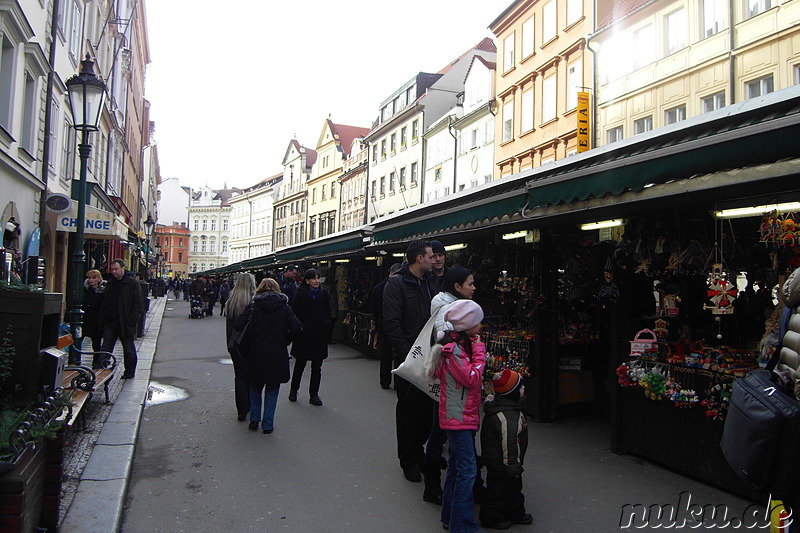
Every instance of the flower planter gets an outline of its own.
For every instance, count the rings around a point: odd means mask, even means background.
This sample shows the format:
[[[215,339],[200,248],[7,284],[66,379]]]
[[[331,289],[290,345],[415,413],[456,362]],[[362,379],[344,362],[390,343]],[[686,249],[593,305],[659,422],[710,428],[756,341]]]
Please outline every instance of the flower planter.
[[[41,370],[41,349],[56,345],[61,321],[62,294],[58,293],[15,291],[0,291],[0,337],[4,336],[8,325],[13,327],[13,344],[16,354],[14,358],[13,373],[0,393],[0,397],[15,397],[24,401],[34,401],[41,390],[40,374]]]

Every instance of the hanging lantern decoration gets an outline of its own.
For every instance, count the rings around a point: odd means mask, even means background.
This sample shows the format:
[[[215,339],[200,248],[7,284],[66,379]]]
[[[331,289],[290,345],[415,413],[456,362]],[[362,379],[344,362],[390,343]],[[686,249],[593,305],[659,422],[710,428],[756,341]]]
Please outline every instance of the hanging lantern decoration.
[[[734,310],[733,305],[733,301],[738,295],[738,289],[729,281],[727,272],[723,268],[722,263],[714,263],[708,277],[707,297],[711,300],[712,304],[703,307],[711,310],[712,314],[717,315],[725,315],[732,314]]]

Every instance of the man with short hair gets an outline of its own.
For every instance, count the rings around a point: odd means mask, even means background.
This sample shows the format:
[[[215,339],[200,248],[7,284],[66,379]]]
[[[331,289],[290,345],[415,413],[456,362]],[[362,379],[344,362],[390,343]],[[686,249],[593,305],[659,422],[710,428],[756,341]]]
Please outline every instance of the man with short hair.
[[[299,276],[297,266],[293,265],[289,265],[279,277],[277,280],[283,294],[287,296],[289,305],[291,306],[298,289],[297,280]]]
[[[397,274],[388,280],[383,292],[384,330],[391,345],[395,366],[399,366],[405,359],[411,347],[430,316],[430,304],[433,295],[429,283],[433,253],[430,243],[426,241],[414,241],[409,246],[406,253],[407,263],[403,264]],[[403,378],[395,375],[395,388],[398,399],[396,409],[396,422],[398,457],[406,480],[417,482],[422,480],[420,469],[423,459],[423,447],[429,435],[432,422],[433,399]]]
[[[100,309],[100,317],[103,334],[103,340],[101,351],[112,352],[118,338],[123,345],[124,363],[124,371],[121,379],[129,379],[134,378],[138,359],[134,340],[139,320],[144,311],[144,300],[140,284],[131,273],[125,270],[125,262],[121,259],[113,259],[109,265],[109,271],[111,275]]]
[[[392,349],[384,330],[383,309],[383,293],[388,280],[396,274],[403,265],[400,263],[395,263],[390,266],[388,278],[380,282],[374,287],[370,296],[376,332],[378,336],[378,348],[380,364],[379,377],[380,385],[382,389],[389,389],[392,381],[392,376],[391,372],[393,368],[392,359]]]
[[[431,279],[435,292],[434,296],[440,292],[441,292],[444,276],[448,269],[445,263],[446,259],[446,250],[442,242],[438,240],[431,240],[430,242],[433,253],[432,268],[432,273],[436,276]]]

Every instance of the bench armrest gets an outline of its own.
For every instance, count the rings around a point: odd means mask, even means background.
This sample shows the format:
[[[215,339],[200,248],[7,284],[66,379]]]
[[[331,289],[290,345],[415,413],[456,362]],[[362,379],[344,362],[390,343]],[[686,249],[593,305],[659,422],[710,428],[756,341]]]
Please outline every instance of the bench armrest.
[[[78,390],[83,390],[89,392],[93,392],[96,381],[96,375],[91,368],[83,366],[66,366],[63,371],[75,371],[76,375],[72,379],[70,383],[71,387]]]

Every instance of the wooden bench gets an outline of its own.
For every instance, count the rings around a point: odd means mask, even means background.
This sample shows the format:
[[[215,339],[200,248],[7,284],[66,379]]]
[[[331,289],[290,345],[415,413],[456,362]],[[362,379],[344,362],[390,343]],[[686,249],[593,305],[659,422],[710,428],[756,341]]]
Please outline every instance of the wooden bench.
[[[62,378],[62,386],[67,394],[71,395],[71,406],[58,418],[65,422],[66,427],[71,428],[77,420],[79,429],[85,428],[85,417],[82,409],[99,388],[103,387],[106,403],[110,402],[108,386],[113,378],[117,362],[113,354],[106,352],[85,352],[77,350],[81,356],[87,355],[93,357],[102,354],[104,359],[102,368],[93,369],[82,365],[65,366]],[[72,344],[71,336],[66,336],[59,339],[58,347],[64,349]]]

